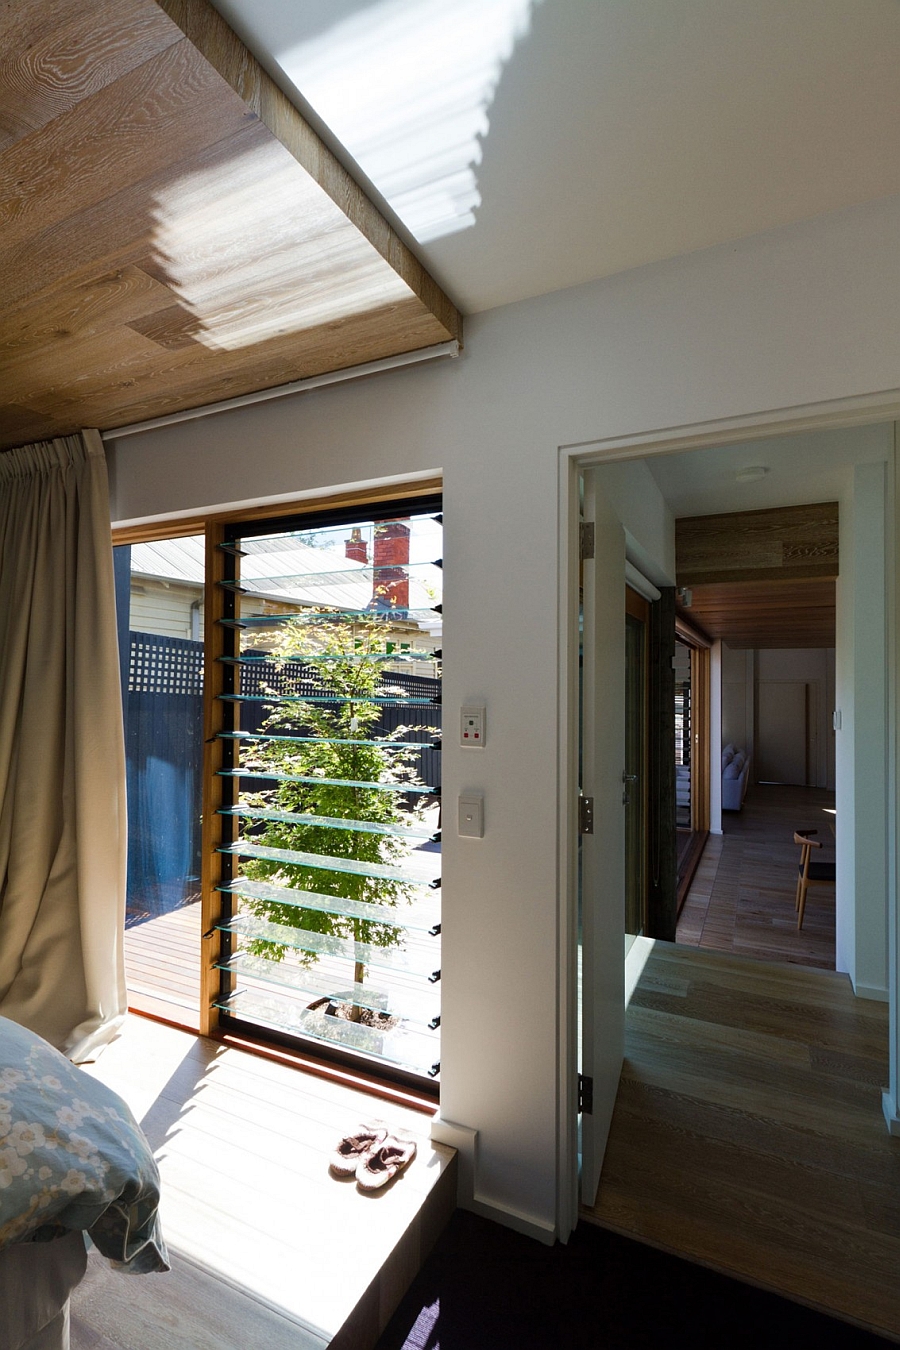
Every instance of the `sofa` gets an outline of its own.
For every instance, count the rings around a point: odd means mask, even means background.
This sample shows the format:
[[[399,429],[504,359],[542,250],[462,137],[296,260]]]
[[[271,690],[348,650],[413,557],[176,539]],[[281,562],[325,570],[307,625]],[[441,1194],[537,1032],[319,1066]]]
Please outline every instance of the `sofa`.
[[[722,810],[740,811],[742,807],[749,779],[750,761],[745,751],[730,743],[723,748],[721,760],[722,786]]]

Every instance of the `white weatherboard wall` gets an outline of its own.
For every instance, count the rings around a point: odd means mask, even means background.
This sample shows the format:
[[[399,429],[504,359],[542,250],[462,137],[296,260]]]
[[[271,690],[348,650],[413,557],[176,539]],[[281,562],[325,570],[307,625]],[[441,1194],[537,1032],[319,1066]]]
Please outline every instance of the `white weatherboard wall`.
[[[482,752],[462,751],[446,738],[444,790],[449,803],[465,787],[485,795],[485,838],[471,841],[445,834],[442,1116],[479,1132],[475,1199],[498,1216],[552,1235],[558,1215],[558,1095],[560,934],[565,932],[557,898],[558,447],[895,389],[900,382],[900,200],[891,199],[480,315],[468,321],[466,353],[456,362],[403,371],[125,439],[114,448],[114,517],[123,521],[442,471],[445,484],[445,704],[449,726],[464,701],[488,705],[488,740]]]

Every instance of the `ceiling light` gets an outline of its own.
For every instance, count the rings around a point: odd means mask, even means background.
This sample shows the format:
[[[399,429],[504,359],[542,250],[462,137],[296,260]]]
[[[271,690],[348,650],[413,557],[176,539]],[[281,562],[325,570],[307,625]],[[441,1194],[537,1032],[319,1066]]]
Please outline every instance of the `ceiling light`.
[[[764,477],[769,471],[768,466],[756,465],[745,467],[737,471],[735,477],[737,482],[750,482],[758,480]]]

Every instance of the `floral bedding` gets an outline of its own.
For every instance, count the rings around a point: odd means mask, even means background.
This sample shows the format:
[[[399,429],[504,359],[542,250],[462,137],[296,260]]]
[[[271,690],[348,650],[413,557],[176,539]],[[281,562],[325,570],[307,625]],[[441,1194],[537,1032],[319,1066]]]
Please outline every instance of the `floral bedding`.
[[[126,1104],[114,1092],[79,1069],[39,1036],[0,1016],[0,1249],[16,1242],[49,1240],[71,1230],[86,1230],[101,1253],[126,1271],[139,1273],[168,1270],[167,1254],[158,1221],[159,1173],[148,1144]]]

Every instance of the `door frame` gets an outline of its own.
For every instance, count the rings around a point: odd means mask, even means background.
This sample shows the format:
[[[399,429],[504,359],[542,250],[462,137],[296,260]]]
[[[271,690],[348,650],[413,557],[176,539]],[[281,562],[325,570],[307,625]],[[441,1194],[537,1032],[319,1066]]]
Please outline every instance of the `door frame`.
[[[651,694],[650,644],[651,612],[650,602],[626,581],[624,605],[626,628],[629,616],[642,626],[641,686],[642,690],[641,726],[640,733],[641,759],[639,779],[640,793],[640,862],[641,873],[640,926],[642,935],[649,925],[649,856],[648,852],[650,823],[650,716]],[[628,860],[627,829],[626,825],[626,887]],[[626,926],[628,922],[628,898],[626,892]],[[626,717],[626,748],[629,731]]]
[[[900,450],[900,391],[895,390],[646,431],[557,446],[558,480],[557,500],[558,578],[557,840],[558,1022],[557,1087],[557,1235],[565,1241],[578,1222],[578,1075],[577,952],[578,686],[579,476],[583,468],[606,463],[822,429],[835,429],[892,421],[895,425],[894,457],[888,464],[888,499],[895,509],[888,514],[886,635],[889,692],[888,810],[890,819],[888,869],[890,1043],[890,1084],[883,1097],[883,1109],[889,1132],[900,1136],[900,869],[897,843],[900,829],[900,627],[895,612],[900,593],[900,550],[897,546],[895,524],[900,506],[900,476],[895,469]]]

